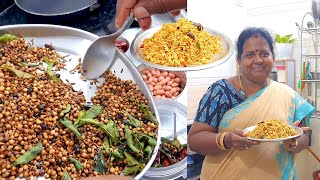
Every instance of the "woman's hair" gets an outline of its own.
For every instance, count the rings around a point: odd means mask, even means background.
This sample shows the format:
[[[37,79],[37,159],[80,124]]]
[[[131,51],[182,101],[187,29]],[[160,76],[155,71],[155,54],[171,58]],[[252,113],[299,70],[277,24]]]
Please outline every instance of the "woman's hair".
[[[264,38],[267,42],[271,51],[274,60],[275,57],[273,45],[274,43],[274,41],[270,33],[265,29],[264,28],[250,27],[241,32],[241,33],[238,38],[236,45],[237,51],[237,59],[241,59],[241,55],[243,52],[243,46],[246,40],[256,35],[259,35]]]

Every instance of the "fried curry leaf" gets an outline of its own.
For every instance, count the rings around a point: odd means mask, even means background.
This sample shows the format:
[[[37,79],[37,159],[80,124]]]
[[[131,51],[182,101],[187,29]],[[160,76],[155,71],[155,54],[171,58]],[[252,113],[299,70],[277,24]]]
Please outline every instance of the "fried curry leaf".
[[[77,130],[77,127],[70,122],[66,117],[62,117],[64,118],[60,119],[60,123],[61,123],[71,131],[78,137],[81,137],[81,133]]]
[[[71,177],[70,176],[66,171],[63,175],[62,180],[71,180]]]
[[[165,155],[166,156],[167,156],[171,163],[171,164],[175,164],[172,158],[171,157],[169,149],[163,148],[159,148],[159,151]]]
[[[147,155],[149,159],[150,158],[152,154],[152,148],[149,144],[144,150],[144,151]]]
[[[55,62],[51,61],[47,58],[45,56],[44,60],[47,65],[48,65],[45,71],[48,76],[49,76],[49,78],[55,82],[60,82],[60,78],[59,78],[53,74],[52,70],[55,64]]]
[[[156,125],[158,125],[158,121],[157,120],[154,116],[153,114],[148,107],[144,104],[140,104],[140,108],[144,113],[144,115],[145,119],[146,119],[152,122]]]
[[[124,114],[128,114],[127,115],[129,119],[130,120],[126,121],[129,125],[136,127],[141,127],[141,124],[139,120],[135,118],[129,113],[125,111],[123,111]]]
[[[83,167],[83,166],[80,162],[75,159],[71,157],[69,159],[71,163],[73,163],[77,170],[81,171]]]
[[[11,71],[17,75],[18,77],[23,78],[30,79],[28,78],[33,78],[34,76],[32,74],[26,73],[22,71],[18,70],[13,67],[8,66],[4,65],[0,66],[0,68],[5,69],[7,69]]]
[[[126,160],[127,160],[128,165],[125,169],[124,171],[124,175],[128,176],[126,175],[136,174],[139,170],[140,169],[140,165],[138,161],[128,153],[126,152],[124,152]]]
[[[16,40],[18,38],[16,36],[9,34],[5,34],[1,36],[0,37],[0,43],[6,43],[12,41],[12,40]]]
[[[106,138],[103,142],[103,147],[106,153],[109,154],[110,152],[110,146],[108,138]]]
[[[22,67],[22,66],[33,67],[39,66],[39,64],[33,63],[28,63],[22,62],[17,64]]]
[[[123,152],[122,151],[117,149],[116,151],[111,152],[111,154],[112,156],[118,158],[116,159],[124,160]]]
[[[136,174],[139,170],[139,165],[138,164],[130,167],[127,167],[125,168],[123,173],[124,173],[125,176],[132,175],[132,174]]]
[[[127,143],[129,147],[135,154],[139,156],[143,156],[142,152],[140,152],[142,151],[138,149],[135,144],[134,139],[132,132],[128,127],[129,126],[125,126],[125,138],[127,141]]]
[[[181,146],[181,142],[180,144],[179,140],[170,140],[166,138],[162,137],[161,138],[161,142],[165,142],[168,143],[177,148],[180,148]]]
[[[95,155],[94,160],[94,170],[98,172],[98,173],[105,174],[107,173],[106,164],[105,159],[104,161],[104,156],[100,148],[97,155]]]
[[[42,148],[42,143],[40,142],[35,146],[33,146],[30,150],[26,152],[21,156],[17,159],[16,160],[16,161],[11,165],[16,166],[20,164],[25,164],[29,162],[35,158],[40,152],[41,154]]]
[[[86,113],[84,117],[85,118],[90,118],[94,119],[95,118],[100,114],[103,112],[104,108],[103,106],[93,106],[87,111],[86,112]]]
[[[65,110],[64,109],[61,113],[65,114],[69,112],[70,112],[71,108],[71,106],[72,105],[68,104]]]
[[[154,146],[152,147],[156,146],[156,142],[157,143],[155,139],[151,137],[140,132],[138,134],[138,138],[139,140],[144,139],[146,139],[149,145]]]
[[[119,137],[115,124],[112,120],[109,120],[107,125],[104,124],[98,121],[91,118],[83,118],[85,119],[80,119],[78,124],[77,125],[79,128],[80,126],[78,125],[91,124],[98,126],[106,135],[110,137],[113,142],[118,143],[120,142]]]
[[[86,110],[81,110],[83,111],[80,111],[78,116],[74,123],[75,126],[80,127],[84,124],[82,124],[81,126],[80,121],[85,115],[86,114]]]
[[[201,46],[199,42],[196,42],[196,45],[199,50],[201,50]]]
[[[119,134],[117,130],[116,124],[110,119],[109,120],[106,126],[106,129],[109,134],[109,136],[111,136],[113,142],[117,144],[117,142],[118,144],[120,140],[119,139]]]

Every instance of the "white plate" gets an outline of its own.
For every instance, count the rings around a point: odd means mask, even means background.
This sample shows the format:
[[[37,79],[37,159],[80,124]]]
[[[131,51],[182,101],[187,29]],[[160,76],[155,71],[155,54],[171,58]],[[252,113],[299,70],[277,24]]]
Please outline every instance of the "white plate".
[[[141,31],[137,34],[135,38],[131,44],[130,50],[132,54],[133,57],[140,62],[148,66],[160,69],[163,69],[171,71],[193,71],[198,70],[205,69],[217,66],[223,63],[230,58],[233,53],[234,49],[232,42],[228,37],[221,33],[214,30],[208,28],[204,28],[205,31],[212,35],[217,36],[220,38],[222,45],[222,51],[220,54],[216,54],[215,57],[215,61],[209,62],[208,64],[193,66],[184,67],[180,67],[166,66],[157,64],[144,60],[139,54],[140,47],[144,40],[144,39],[152,37],[153,34],[160,30],[161,27],[154,27],[156,28],[151,28],[145,31]]]
[[[292,128],[296,130],[298,134],[296,135],[285,138],[273,139],[259,139],[247,137],[248,140],[251,140],[263,142],[279,142],[295,138],[301,136],[303,134],[303,130],[301,128],[294,126],[290,125],[288,125]],[[252,131],[257,127],[255,126],[251,126],[249,127],[245,129],[244,128],[244,132],[248,133],[248,132]]]

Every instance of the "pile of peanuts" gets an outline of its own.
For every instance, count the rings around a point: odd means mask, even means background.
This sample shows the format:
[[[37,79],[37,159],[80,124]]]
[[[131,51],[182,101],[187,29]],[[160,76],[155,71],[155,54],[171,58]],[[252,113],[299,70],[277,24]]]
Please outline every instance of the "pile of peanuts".
[[[181,79],[178,77],[173,73],[169,71],[155,69],[153,68],[145,68],[141,70],[140,71],[140,72],[144,80],[147,84],[153,96],[157,98],[174,98],[178,96],[182,91],[181,84]]]

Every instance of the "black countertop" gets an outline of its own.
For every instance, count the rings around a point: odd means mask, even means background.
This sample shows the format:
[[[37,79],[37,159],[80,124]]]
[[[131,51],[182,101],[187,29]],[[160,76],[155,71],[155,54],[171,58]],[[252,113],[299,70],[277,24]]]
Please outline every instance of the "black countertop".
[[[106,0],[99,8],[92,12],[88,14],[79,15],[75,15],[71,17],[66,16],[53,19],[54,18],[45,18],[28,14],[15,5],[14,4],[10,6],[6,9],[0,13],[0,26],[6,25],[21,24],[51,24],[62,25],[76,28],[91,32],[97,35],[103,35],[110,34],[116,31],[115,22],[114,24],[115,14],[116,0]],[[138,27],[138,25],[136,22],[131,25],[131,27]]]

